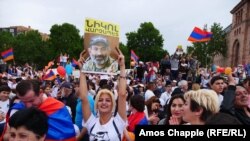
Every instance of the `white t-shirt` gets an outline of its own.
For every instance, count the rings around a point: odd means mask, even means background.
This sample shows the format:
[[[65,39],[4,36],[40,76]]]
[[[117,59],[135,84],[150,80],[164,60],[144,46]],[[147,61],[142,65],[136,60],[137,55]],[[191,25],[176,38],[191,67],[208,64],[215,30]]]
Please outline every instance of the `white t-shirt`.
[[[0,114],[4,114],[6,116],[7,113],[9,109],[10,104],[9,106],[10,102],[9,99],[5,101],[0,101]],[[4,121],[0,121],[0,123],[5,123],[6,121],[6,119],[2,120]]]
[[[57,97],[59,86],[55,86],[55,84],[52,88],[52,91],[51,96],[55,98]]]
[[[160,99],[161,99],[165,102],[162,104],[166,105],[164,104],[168,104],[166,102],[169,102],[170,97],[171,99],[171,95],[172,91],[171,93],[165,92],[161,94]]]
[[[116,116],[111,118],[106,124],[102,125],[101,126],[99,116],[97,119],[92,113],[91,115],[87,121],[83,126],[87,128],[89,135],[90,141],[94,141],[95,140],[100,141],[98,140],[107,141],[119,141],[118,133],[117,133],[113,124],[113,120],[115,123],[121,138],[123,137],[123,132],[126,127],[126,122],[122,119],[118,113],[117,112]],[[92,130],[91,132],[91,128],[93,128]]]
[[[220,94],[218,94],[219,104],[220,105],[221,105],[224,98],[224,96]]]
[[[149,100],[151,97],[155,96],[155,94],[153,93],[154,92],[148,89],[145,93],[145,101]]]
[[[66,64],[68,57],[67,56],[63,56],[62,58],[62,62],[65,62]]]

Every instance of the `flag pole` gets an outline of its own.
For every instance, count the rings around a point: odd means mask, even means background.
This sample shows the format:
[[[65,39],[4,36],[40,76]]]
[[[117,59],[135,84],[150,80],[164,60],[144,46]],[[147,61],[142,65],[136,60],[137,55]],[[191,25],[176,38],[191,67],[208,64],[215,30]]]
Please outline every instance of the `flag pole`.
[[[205,54],[206,52],[205,59],[206,65],[206,69],[208,69],[207,66],[207,50],[208,52],[207,45],[208,41],[206,41],[205,44]],[[207,23],[206,25],[205,23],[204,28],[204,29],[202,30],[207,31]]]
[[[14,50],[13,53],[13,63],[15,66],[15,61]],[[13,48],[12,47],[12,49],[13,49]]]

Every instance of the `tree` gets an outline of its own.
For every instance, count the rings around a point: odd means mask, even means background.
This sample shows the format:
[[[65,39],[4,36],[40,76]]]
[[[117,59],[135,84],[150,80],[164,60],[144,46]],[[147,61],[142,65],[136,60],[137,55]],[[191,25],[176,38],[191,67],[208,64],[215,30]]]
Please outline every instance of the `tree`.
[[[201,63],[203,66],[207,66],[211,64],[215,55],[223,55],[225,58],[226,54],[226,34],[223,30],[223,27],[219,25],[221,24],[215,23],[211,26],[211,31],[213,34],[211,40],[207,42],[201,42],[193,43],[193,45],[188,47],[187,50],[188,54],[192,54],[193,56],[197,56],[197,58]]]
[[[50,30],[51,34],[50,33],[50,38],[49,43],[50,41],[51,50],[53,50],[54,54],[55,57],[59,55],[61,53],[66,53],[70,55],[70,57],[78,57],[83,48],[82,43],[83,45],[83,41],[81,38],[79,34],[79,30],[73,25],[68,23],[65,23],[61,25],[56,24],[52,26]]]
[[[9,48],[13,47],[14,43],[15,43],[15,39],[10,32],[1,31],[0,34],[0,52],[1,52]]]
[[[39,65],[37,67],[41,68],[43,66],[50,60],[52,59],[52,58],[51,54],[50,56],[46,48],[46,42],[42,41],[42,38],[38,31],[28,31],[28,32],[24,34],[20,34],[16,37],[16,41],[14,47],[14,54],[15,62],[18,64],[22,64],[27,63]]]
[[[125,46],[122,42],[121,44],[120,42],[119,47],[125,58],[125,62],[126,68],[129,68],[130,66],[130,52],[127,47],[128,46]]]
[[[151,22],[146,22],[141,24],[139,29],[135,32],[126,33],[127,41],[128,39],[127,46],[129,53],[132,48],[135,52],[140,58],[140,60],[145,61],[143,62],[152,61],[159,61],[163,56],[163,55],[167,53],[168,52],[163,49],[163,38],[158,29],[157,30]]]

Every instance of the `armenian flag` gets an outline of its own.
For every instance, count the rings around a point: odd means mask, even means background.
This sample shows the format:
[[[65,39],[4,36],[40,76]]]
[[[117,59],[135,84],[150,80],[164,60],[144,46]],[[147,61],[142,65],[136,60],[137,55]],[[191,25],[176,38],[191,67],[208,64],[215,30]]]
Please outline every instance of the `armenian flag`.
[[[4,62],[14,59],[13,48],[11,48],[5,51],[1,52],[1,56],[3,57],[3,61],[6,61]]]
[[[133,132],[135,131],[135,126],[138,125],[148,125],[148,122],[144,112],[138,112],[131,114],[128,118],[128,131]]]
[[[53,80],[57,77],[56,76],[52,70],[50,70],[48,74],[46,74],[43,78],[43,80]]]
[[[195,27],[192,32],[188,39],[188,41],[195,42],[205,42],[210,40],[212,36],[212,32],[209,32],[205,30],[203,30],[197,27]]]
[[[53,98],[49,97],[48,98],[44,100],[40,106],[37,108],[39,109],[46,113],[46,114],[48,117],[48,124],[49,126],[48,131],[46,135],[46,141],[76,141],[75,134],[74,126],[72,120],[71,116],[65,105],[61,102]],[[22,102],[21,102],[16,104],[11,108],[14,109],[19,110],[26,107],[25,106]]]
[[[138,62],[139,58],[132,49],[131,51],[131,60],[135,60],[133,61]]]

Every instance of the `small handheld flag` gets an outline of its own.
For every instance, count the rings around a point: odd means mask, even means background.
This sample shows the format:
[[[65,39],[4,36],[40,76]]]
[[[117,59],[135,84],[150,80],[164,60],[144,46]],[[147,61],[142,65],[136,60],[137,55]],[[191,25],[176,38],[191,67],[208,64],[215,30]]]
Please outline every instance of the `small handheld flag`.
[[[138,62],[139,58],[132,49],[131,51],[131,60],[135,60],[133,61]]]

